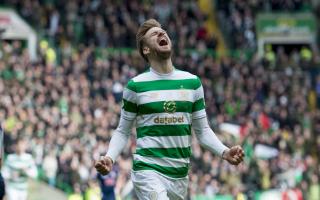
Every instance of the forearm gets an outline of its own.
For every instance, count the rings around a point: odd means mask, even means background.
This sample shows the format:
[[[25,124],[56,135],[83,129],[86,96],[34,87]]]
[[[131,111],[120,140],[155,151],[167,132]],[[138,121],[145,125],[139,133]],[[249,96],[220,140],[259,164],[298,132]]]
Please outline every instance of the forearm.
[[[194,119],[192,124],[194,124],[192,126],[195,132],[197,138],[201,146],[218,155],[221,157],[224,151],[230,148],[227,147],[223,144],[212,130],[209,125],[206,117],[203,118],[199,119]]]
[[[120,154],[125,147],[128,141],[129,137],[129,136],[118,131],[115,131],[114,135],[113,135],[109,144],[109,147],[106,156],[110,157],[111,158],[114,163],[116,159]]]
[[[110,157],[112,160],[114,162],[123,150],[125,147],[128,141],[130,136],[133,123],[133,120],[129,120],[122,118],[120,118],[120,120],[119,124],[117,128],[112,136],[106,156]]]

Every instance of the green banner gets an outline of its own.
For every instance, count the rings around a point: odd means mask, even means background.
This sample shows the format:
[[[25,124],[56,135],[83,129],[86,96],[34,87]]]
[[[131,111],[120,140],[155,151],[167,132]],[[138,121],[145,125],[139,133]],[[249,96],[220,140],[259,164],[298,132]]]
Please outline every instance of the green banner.
[[[315,35],[316,31],[316,20],[314,16],[310,13],[266,13],[262,14],[258,14],[256,21],[256,31],[259,36],[279,36],[283,35],[292,36],[310,36]]]

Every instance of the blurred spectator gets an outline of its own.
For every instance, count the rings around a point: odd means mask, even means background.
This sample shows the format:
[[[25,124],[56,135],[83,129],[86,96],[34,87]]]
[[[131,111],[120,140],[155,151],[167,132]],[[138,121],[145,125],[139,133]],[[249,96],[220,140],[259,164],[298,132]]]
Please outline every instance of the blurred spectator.
[[[74,192],[73,193],[69,195],[68,200],[82,200],[84,199],[79,185],[77,184],[75,184],[73,190]]]
[[[271,44],[267,44],[269,45],[266,45],[264,55],[264,59],[267,64],[268,65],[272,68],[274,68],[276,63],[276,55],[274,51],[273,52]]]
[[[320,187],[319,176],[317,174],[313,174],[311,178],[311,184],[309,194],[309,198],[310,200],[314,200],[319,199],[320,193]]]
[[[309,47],[304,46],[300,51],[301,57],[301,59],[307,62],[310,62],[312,58],[312,53],[311,49],[307,48]]]
[[[115,167],[108,175],[104,176],[103,176],[100,174],[97,175],[97,176],[102,193],[102,200],[115,200],[116,198],[115,192],[115,188],[117,180],[118,173],[117,170],[117,166],[115,166]]]
[[[6,193],[9,200],[26,200],[28,195],[28,177],[37,178],[37,169],[34,160],[30,154],[26,153],[27,145],[26,141],[22,139],[19,139],[16,144],[16,154],[9,154],[5,162],[3,169],[3,175],[5,179],[7,184]]]
[[[44,174],[46,178],[47,179],[50,186],[55,186],[56,182],[56,177],[58,168],[58,164],[55,153],[54,151],[51,151],[44,157],[42,167],[44,171]]]
[[[99,186],[97,183],[91,180],[90,182],[89,180],[89,184],[87,189],[85,193],[85,200],[101,200],[101,196],[102,196]]]

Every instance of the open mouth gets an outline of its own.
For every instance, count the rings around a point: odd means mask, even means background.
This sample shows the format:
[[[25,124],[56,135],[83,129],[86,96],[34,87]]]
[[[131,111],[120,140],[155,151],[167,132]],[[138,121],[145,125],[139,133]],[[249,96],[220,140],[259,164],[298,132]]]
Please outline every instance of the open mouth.
[[[168,44],[167,40],[163,38],[163,39],[160,40],[159,43],[160,46],[164,46],[168,45]]]

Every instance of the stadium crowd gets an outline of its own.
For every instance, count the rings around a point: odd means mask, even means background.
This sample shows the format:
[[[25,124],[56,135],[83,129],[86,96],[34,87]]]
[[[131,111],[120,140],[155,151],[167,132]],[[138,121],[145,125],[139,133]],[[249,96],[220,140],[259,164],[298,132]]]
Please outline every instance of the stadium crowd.
[[[317,200],[320,184],[319,178],[320,124],[320,84],[319,59],[314,51],[311,60],[306,60],[297,52],[287,55],[280,51],[276,52],[275,64],[271,68],[268,60],[254,58],[250,59],[225,57],[219,61],[210,56],[194,52],[190,54],[185,50],[189,48],[215,48],[216,40],[207,36],[205,29],[199,21],[204,21],[205,17],[191,0],[181,5],[178,1],[170,1],[163,0],[152,7],[150,3],[140,4],[135,1],[127,1],[111,4],[109,0],[99,1],[84,1],[70,0],[65,7],[58,1],[40,1],[36,0],[16,1],[4,1],[17,8],[22,16],[42,31],[59,50],[60,62],[53,62],[40,44],[39,55],[40,61],[32,63],[20,42],[2,42],[0,57],[0,121],[4,121],[6,153],[13,152],[15,141],[20,137],[27,138],[30,143],[29,150],[33,155],[40,170],[40,177],[50,184],[66,191],[84,193],[89,189],[97,188],[96,173],[93,167],[94,160],[106,152],[109,139],[118,122],[123,88],[129,79],[147,68],[145,64],[136,52],[113,52],[99,58],[96,53],[96,47],[135,47],[135,31],[139,24],[146,19],[153,16],[163,22],[178,51],[174,55],[174,64],[178,69],[186,70],[199,76],[204,86],[208,117],[213,128],[223,142],[229,146],[236,143],[241,143],[245,149],[246,157],[245,163],[237,167],[232,166],[201,148],[194,137],[189,193],[191,198],[201,194],[212,196],[219,194],[231,194],[236,197],[242,194],[247,194],[249,199],[253,198],[254,192],[274,188],[298,188],[306,199]],[[116,194],[124,193],[130,181],[131,155],[135,148],[134,140],[131,140],[116,165],[117,177],[110,181],[110,185],[114,185]],[[238,126],[238,134],[232,134],[219,128],[225,123],[229,123]],[[244,8],[249,30],[253,30],[252,10]],[[242,38],[236,47],[255,47],[255,37],[247,46]],[[242,1],[230,1],[240,5]],[[266,153],[262,154],[259,148],[263,148]]]
[[[256,0],[252,1],[238,0],[215,0],[216,4],[218,13],[218,17],[221,24],[223,24],[222,28],[225,34],[227,34],[230,39],[228,44],[233,48],[256,48],[257,44],[257,41],[255,29],[255,24],[256,14],[259,12],[273,12],[277,13],[282,12],[300,12],[313,11],[312,6],[314,2],[310,0]],[[316,9],[314,14],[319,14]]]
[[[206,17],[199,9],[196,1],[187,0],[182,2],[177,0],[170,1],[166,0],[156,1],[145,1],[141,3],[137,0],[122,0],[118,1],[104,0],[93,1],[89,0],[51,1],[30,0],[24,1],[3,0],[5,4],[17,9],[23,18],[27,20],[35,27],[42,30],[42,34],[49,38],[52,44],[64,45],[69,42],[76,44],[82,43],[86,45],[94,44],[98,47],[135,47],[135,35],[140,24],[148,18],[157,18],[165,27],[177,49],[194,48],[198,47],[215,49],[217,42],[215,38],[209,35],[203,23]]]
[[[254,59],[248,61],[225,58],[219,62],[209,56],[191,56],[182,54],[174,57],[175,66],[179,69],[187,70],[200,76],[205,89],[208,116],[213,127],[224,142],[229,145],[240,141],[244,146],[247,158],[244,164],[234,167],[205,151],[195,141],[193,146],[192,169],[190,173],[190,195],[203,194],[211,195],[231,193],[237,195],[240,191],[248,194],[252,191],[267,189],[298,186],[305,195],[312,195],[312,185],[319,185],[319,158],[315,157],[320,147],[320,136],[319,132],[320,118],[319,108],[314,108],[317,104],[315,91],[319,89],[319,76],[313,81],[308,71],[288,63],[279,64],[277,69],[269,68],[267,64]],[[124,86],[128,80],[142,70],[143,63],[137,54],[115,53],[106,59],[95,58],[93,47],[84,47],[69,57],[63,58],[61,65],[54,66],[43,59],[39,62],[30,63],[26,51],[22,50],[20,42],[3,43],[0,65],[1,118],[4,122],[6,133],[6,152],[12,152],[15,141],[19,135],[28,138],[30,142],[29,150],[33,153],[38,166],[43,172],[42,176],[51,184],[63,188],[80,185],[83,192],[88,184],[96,175],[92,161],[105,152],[112,132],[116,127],[121,104],[121,94]],[[129,174],[131,167],[131,154],[134,150],[135,145],[132,139],[118,162],[120,168],[116,186],[116,194],[120,192],[129,179]],[[255,147],[258,143],[277,149],[278,154],[268,159],[260,159]],[[225,122],[241,125],[239,137],[226,133],[219,133],[219,125]]]

